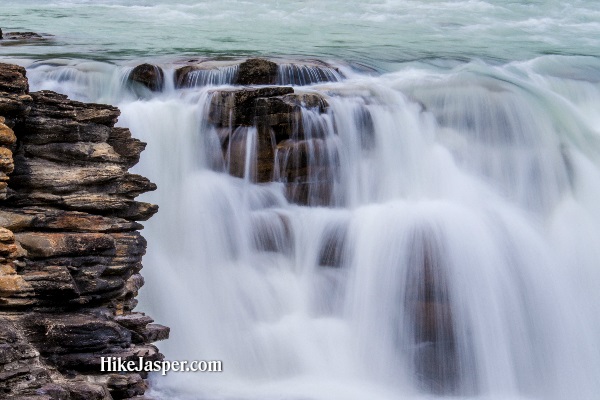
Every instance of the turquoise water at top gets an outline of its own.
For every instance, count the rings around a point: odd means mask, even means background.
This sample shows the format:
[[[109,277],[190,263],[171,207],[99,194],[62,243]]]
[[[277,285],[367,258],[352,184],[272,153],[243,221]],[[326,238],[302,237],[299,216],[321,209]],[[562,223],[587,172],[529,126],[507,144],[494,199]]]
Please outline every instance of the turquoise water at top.
[[[231,0],[214,1],[180,0],[176,1],[144,0],[3,0],[0,6],[0,26],[5,32],[25,30],[55,35],[51,40],[20,46],[0,45],[0,57],[45,59],[56,58],[80,58],[100,60],[115,60],[149,58],[160,56],[232,56],[261,55],[306,56],[357,62],[385,68],[400,62],[429,59],[471,60],[482,59],[489,63],[524,60],[547,54],[600,56],[600,1],[558,1],[446,0],[378,0],[322,1],[306,0],[249,1]]]

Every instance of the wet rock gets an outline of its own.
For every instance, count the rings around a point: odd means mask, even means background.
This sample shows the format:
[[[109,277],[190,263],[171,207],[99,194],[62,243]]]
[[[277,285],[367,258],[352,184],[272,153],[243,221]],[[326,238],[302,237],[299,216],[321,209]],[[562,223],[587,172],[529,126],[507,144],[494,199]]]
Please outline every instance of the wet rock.
[[[347,244],[346,245],[347,237],[347,226],[343,225],[333,225],[324,232],[318,261],[320,266],[333,267],[338,268],[342,266],[343,259]]]
[[[277,145],[278,180],[287,183],[287,196],[289,200],[297,204],[314,205],[328,205],[332,203],[333,189],[333,183],[335,179],[339,162],[335,148],[331,151],[327,148],[327,144],[323,139],[299,140],[285,140]]]
[[[5,34],[4,32],[2,39],[7,40],[41,40],[46,38],[46,36],[33,32],[6,32]]]
[[[271,212],[256,213],[252,216],[253,236],[253,241],[255,248],[261,251],[276,252],[287,254],[291,253],[293,244],[292,235],[289,218],[282,214]]]
[[[114,400],[126,399],[143,394],[147,387],[147,385],[139,374],[126,374],[120,375],[114,374],[110,375],[106,383]]]
[[[68,211],[54,208],[30,207],[24,207],[15,209],[0,209],[0,226],[4,226],[14,232],[39,229],[78,232],[113,232],[139,230],[143,227],[140,224],[120,218],[103,216],[75,211]]]
[[[413,329],[414,340],[417,344],[414,361],[422,385],[429,390],[439,393],[449,394],[454,392],[458,381],[460,368],[457,356],[454,332],[454,324],[444,268],[441,246],[436,240],[434,235],[426,229],[415,231],[408,263],[410,268],[407,278],[407,290],[405,294],[405,313],[407,317],[406,324]]]
[[[11,128],[4,124],[5,120],[4,117],[0,117],[0,145],[7,146],[12,146],[16,141],[16,136],[14,135],[14,131]]]
[[[214,92],[209,112],[209,121],[219,129],[227,169],[230,174],[240,177],[249,176],[252,181],[267,182],[274,180],[276,167],[275,152],[280,142],[293,138],[304,138],[305,132],[302,115],[302,108],[307,107],[319,112],[325,112],[328,103],[321,96],[314,94],[296,94],[291,87],[267,87],[255,89],[223,90]],[[248,150],[254,152],[249,171],[245,170]],[[311,128],[311,137],[324,137],[324,132]]]
[[[164,86],[164,74],[163,70],[159,67],[154,65],[145,63],[137,66],[130,72],[129,79],[133,82],[135,82],[140,84],[152,91],[161,91]]]
[[[131,332],[118,324],[108,319],[93,315],[69,313],[59,314],[31,313],[23,317],[27,329],[26,333],[30,341],[35,344],[44,343],[39,348],[41,355],[49,355],[55,358],[62,354],[100,352],[107,350],[121,351],[131,343]]]
[[[25,68],[16,65],[0,63],[0,92],[6,92],[21,95],[28,93],[29,89],[28,81],[27,81]]]
[[[134,201],[137,195],[157,188],[147,178],[126,171],[137,162],[145,144],[132,137],[128,129],[114,127],[120,111],[112,106],[75,102],[62,95],[47,91],[28,94],[24,68],[0,64],[0,200],[0,262],[0,393],[6,398],[106,400],[136,396],[143,393],[146,385],[140,376],[117,380],[108,388],[108,375],[99,373],[101,356],[114,356],[138,361],[139,356],[149,361],[163,358],[151,342],[168,338],[169,329],[142,318],[138,324],[117,323],[117,315],[132,322],[136,317],[127,317],[137,305],[136,295],[143,282],[140,272],[147,243],[137,231],[143,227],[135,221],[147,219],[157,211],[157,205]]]
[[[215,91],[211,99],[211,103],[209,113],[209,121],[220,126],[241,126],[239,125],[251,126],[255,124],[257,111],[257,99],[266,98],[286,95],[294,92],[293,88],[289,87],[266,87],[253,89],[248,88],[244,89],[236,89]]]
[[[16,239],[27,252],[28,258],[47,258],[68,255],[73,256],[93,254],[100,254],[115,249],[115,242],[112,236],[102,233],[56,233],[36,232],[16,233]]]
[[[70,381],[64,384],[64,386],[69,393],[71,400],[111,400],[110,394],[108,388],[104,385],[92,383],[84,381]]]
[[[271,85],[276,83],[278,68],[277,64],[268,60],[257,58],[253,58],[245,61],[239,65],[238,75],[236,84],[241,85]]]

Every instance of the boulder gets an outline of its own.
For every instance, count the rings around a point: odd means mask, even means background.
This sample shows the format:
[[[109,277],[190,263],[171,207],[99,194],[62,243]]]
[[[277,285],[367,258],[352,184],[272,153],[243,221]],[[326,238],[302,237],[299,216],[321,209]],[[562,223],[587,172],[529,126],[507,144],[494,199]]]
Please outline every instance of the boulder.
[[[236,84],[241,85],[272,85],[276,83],[277,79],[278,65],[271,61],[258,58],[252,58],[240,63],[238,73]]]
[[[140,84],[152,91],[161,91],[164,87],[164,71],[160,67],[150,64],[145,63],[137,66],[132,70],[129,76],[130,81]]]

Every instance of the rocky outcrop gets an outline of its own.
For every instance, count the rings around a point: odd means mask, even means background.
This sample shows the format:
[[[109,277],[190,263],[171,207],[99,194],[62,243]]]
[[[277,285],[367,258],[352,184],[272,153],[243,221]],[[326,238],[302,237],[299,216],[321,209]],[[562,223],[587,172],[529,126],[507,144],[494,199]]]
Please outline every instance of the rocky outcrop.
[[[134,311],[137,292],[144,283],[140,273],[146,242],[139,232],[142,227],[137,221],[149,219],[157,210],[157,205],[134,201],[137,195],[155,189],[155,185],[142,176],[129,173],[128,169],[138,161],[145,144],[133,138],[127,129],[114,127],[120,111],[112,106],[76,102],[54,92],[29,93],[24,68],[0,63],[0,282],[0,393],[2,398],[116,400],[142,395],[146,386],[144,372],[123,375],[100,372],[101,357],[119,357],[124,360],[160,360],[162,356],[152,342],[168,338],[169,328],[154,324],[150,317]]]
[[[247,88],[215,91],[212,95],[208,118],[218,131],[228,172],[236,177],[247,177],[255,182],[281,181],[286,183],[286,192],[289,200],[299,204],[312,205],[327,205],[331,203],[332,185],[338,163],[335,148],[331,148],[325,140],[326,133],[323,126],[307,121],[302,113],[311,112],[318,115],[326,113],[328,105],[324,97],[315,93],[297,93],[292,87],[268,86],[257,88]],[[254,155],[250,164],[250,170],[246,172],[246,157],[249,139],[254,141]]]

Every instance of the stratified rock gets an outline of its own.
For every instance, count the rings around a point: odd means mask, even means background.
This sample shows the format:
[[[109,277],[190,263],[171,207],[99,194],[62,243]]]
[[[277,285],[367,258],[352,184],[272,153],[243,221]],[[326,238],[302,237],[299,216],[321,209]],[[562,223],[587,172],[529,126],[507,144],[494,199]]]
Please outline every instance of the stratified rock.
[[[143,394],[146,385],[141,376],[136,374],[123,378],[100,372],[100,357],[120,357],[138,362],[139,356],[148,361],[162,360],[160,352],[148,343],[168,338],[169,329],[155,324],[147,317],[128,316],[138,303],[135,297],[143,283],[141,260],[146,248],[146,240],[136,231],[143,227],[135,221],[147,219],[157,211],[156,205],[134,201],[137,195],[157,188],[147,178],[127,172],[137,161],[146,144],[132,137],[128,129],[114,127],[120,111],[112,106],[71,101],[65,96],[47,91],[28,94],[24,68],[0,64],[0,200],[0,278],[0,394],[6,399],[69,400],[105,400],[127,398]]]
[[[6,394],[17,393],[24,389],[30,389],[33,391],[50,382],[50,376],[48,371],[41,365],[39,357],[39,352],[27,341],[18,325],[12,317],[0,316],[0,393]]]
[[[28,81],[27,81],[25,68],[16,65],[0,63],[0,92],[5,92],[22,95],[27,93],[29,89]]]
[[[16,137],[13,130],[5,124],[5,119],[4,117],[0,117],[0,145],[7,146],[12,146],[16,141]]]
[[[222,126],[234,126],[242,125],[251,126],[256,123],[257,104],[257,100],[263,98],[267,98],[286,95],[294,92],[293,88],[289,87],[267,87],[253,89],[247,88],[215,91],[211,99],[211,103],[209,113],[209,121]]]
[[[276,83],[278,67],[276,63],[268,60],[257,58],[253,58],[247,60],[239,65],[237,80],[236,84],[243,85],[272,85]]]
[[[161,91],[164,86],[164,72],[160,67],[153,65],[145,63],[137,66],[130,72],[129,78],[132,82],[136,82],[142,85],[152,91]]]
[[[115,217],[108,217],[92,214],[46,207],[25,207],[12,209],[0,209],[0,226],[6,227],[14,232],[18,232],[26,230],[33,231],[40,229],[74,232],[114,232],[138,230],[143,227],[138,223]]]

